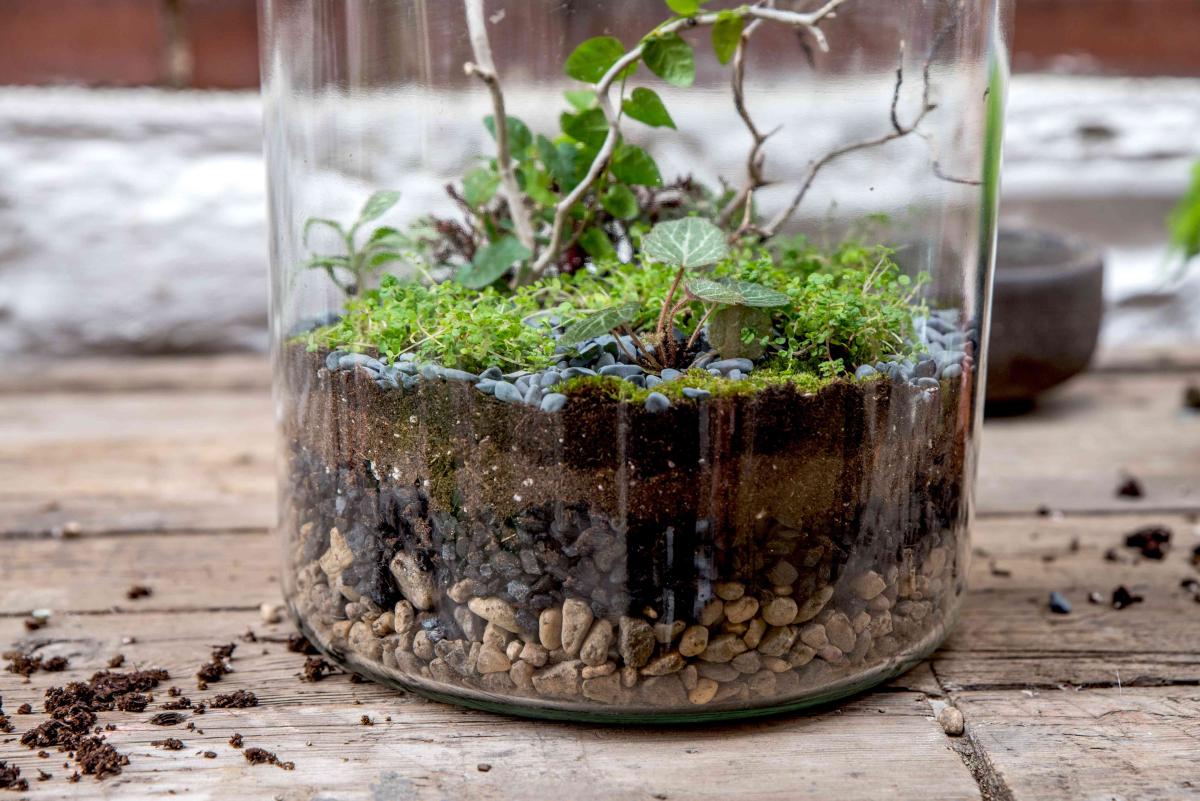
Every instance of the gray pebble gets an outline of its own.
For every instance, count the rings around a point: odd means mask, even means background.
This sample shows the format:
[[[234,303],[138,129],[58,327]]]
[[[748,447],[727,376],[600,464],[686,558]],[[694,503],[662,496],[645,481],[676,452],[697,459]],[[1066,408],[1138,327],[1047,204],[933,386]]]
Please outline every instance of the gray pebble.
[[[685,387],[682,391],[683,395],[688,398],[697,400],[710,398],[712,393],[705,389],[690,387]]]
[[[500,380],[503,376],[502,370],[498,366],[494,366],[487,368],[481,375],[481,379]]]
[[[466,371],[455,369],[445,368],[441,370],[441,375],[444,379],[452,381],[469,382],[477,381],[479,377],[472,373]]]
[[[704,369],[714,360],[714,356],[711,354],[704,354],[696,358],[690,366],[692,368]]]
[[[530,381],[526,378],[523,377],[516,380],[513,384],[523,397],[526,394],[530,386]]]
[[[338,370],[341,357],[347,355],[344,351],[335,350],[328,354],[325,360],[326,369],[332,372]]]
[[[495,384],[494,391],[495,397],[500,400],[510,403],[518,404],[523,401],[523,395],[514,384],[504,381],[500,381]]]
[[[648,388],[653,388],[665,382],[661,377],[652,375],[650,375],[645,377],[645,386]]]
[[[416,373],[418,369],[417,365],[410,361],[405,361],[396,363],[396,369],[405,374],[412,375]]]
[[[726,374],[726,378],[735,381],[744,379],[746,377],[741,370],[737,369],[733,369]]]
[[[921,377],[916,380],[915,385],[920,388],[925,389],[935,389],[940,386],[937,379],[929,377]]]
[[[560,393],[548,393],[542,400],[540,406],[542,411],[550,413],[560,411],[567,404],[567,396]]]
[[[626,378],[630,376],[643,374],[644,370],[639,365],[614,364],[600,369],[600,375],[614,375],[622,378]]]
[[[672,381],[677,380],[685,375],[681,371],[671,368],[666,368],[661,373],[661,377],[663,381]]]
[[[962,367],[958,364],[953,364],[944,368],[941,372],[941,378],[946,379],[956,379],[961,377],[963,372]]]
[[[754,368],[753,362],[749,359],[743,358],[732,358],[712,362],[707,365],[708,368],[717,370],[723,373],[735,369],[739,370],[744,373],[750,373]]]
[[[339,368],[345,370],[350,370],[357,366],[363,367],[374,373],[379,374],[383,372],[383,364],[377,359],[364,354],[352,353],[340,357],[338,363]]]
[[[922,355],[917,363],[914,367],[912,373],[916,378],[930,378],[936,375],[938,368],[937,363],[933,357],[926,355]]]
[[[584,376],[595,376],[597,375],[596,371],[583,367],[570,367],[562,372],[563,379],[569,379]]]
[[[861,365],[855,372],[855,377],[858,379],[864,379],[878,374],[878,370],[870,365]]]
[[[429,364],[425,364],[420,367],[420,375],[427,380],[433,380],[439,377],[441,373],[441,368],[435,365]]]
[[[483,379],[476,384],[475,388],[486,394],[493,394],[495,390],[496,381],[491,379]]]
[[[645,402],[645,407],[647,411],[654,413],[664,411],[670,407],[671,403],[669,399],[661,393],[656,392],[652,392],[647,398]]]
[[[541,375],[538,383],[541,388],[546,389],[558,383],[562,378],[560,373],[556,370],[548,370]]]
[[[595,367],[599,369],[616,364],[616,359],[611,353],[605,352],[601,356],[595,363]]]
[[[715,377],[719,377],[724,374],[719,370],[714,368],[708,368],[707,371],[709,374]]]
[[[644,375],[633,375],[625,378],[625,380],[640,388],[645,388],[646,384]]]
[[[537,406],[541,397],[541,388],[535,383],[529,386],[523,397],[524,404]]]

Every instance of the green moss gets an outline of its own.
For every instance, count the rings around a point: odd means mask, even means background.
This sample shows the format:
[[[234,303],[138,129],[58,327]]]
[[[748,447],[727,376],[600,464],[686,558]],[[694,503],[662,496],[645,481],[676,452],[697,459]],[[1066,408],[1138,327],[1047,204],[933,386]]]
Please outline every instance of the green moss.
[[[389,360],[410,352],[421,360],[476,372],[496,364],[508,371],[544,369],[559,360],[553,330],[601,309],[631,303],[639,307],[630,327],[651,338],[662,304],[675,277],[676,268],[659,263],[625,264],[609,260],[573,275],[552,276],[513,291],[492,287],[474,291],[452,281],[427,285],[386,276],[379,289],[348,301],[342,322],[307,334],[310,348],[372,351]],[[858,365],[877,362],[906,351],[916,292],[922,281],[903,274],[887,249],[848,243],[828,252],[797,239],[764,246],[745,246],[705,272],[708,277],[753,282],[787,295],[789,303],[759,316],[759,330],[743,329],[740,334],[748,352],[765,354],[758,370],[742,384],[717,379],[697,386],[717,393],[729,385],[750,393],[762,387],[759,382],[804,384],[846,376]],[[686,334],[692,333],[706,311],[703,303],[696,299],[681,306],[673,324]]]
[[[643,403],[652,392],[661,393],[674,402],[693,402],[682,393],[685,388],[704,389],[717,398],[748,396],[767,388],[789,386],[802,393],[814,393],[840,379],[835,377],[823,377],[810,373],[798,373],[774,369],[755,371],[737,382],[713,375],[704,370],[694,369],[688,371],[679,379],[663,383],[653,388],[642,388],[615,376],[582,376],[569,380],[560,391],[568,395],[595,395],[632,403]]]

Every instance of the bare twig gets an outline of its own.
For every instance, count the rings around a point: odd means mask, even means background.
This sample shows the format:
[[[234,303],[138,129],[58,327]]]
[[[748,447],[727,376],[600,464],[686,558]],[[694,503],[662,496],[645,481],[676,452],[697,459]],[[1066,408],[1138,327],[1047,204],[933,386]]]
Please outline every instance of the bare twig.
[[[566,220],[572,207],[589,191],[610,162],[620,137],[620,115],[609,94],[612,85],[629,66],[639,61],[643,55],[644,43],[640,43],[617,60],[594,87],[598,104],[608,123],[608,132],[584,179],[556,205],[549,242],[535,260],[530,275],[534,279],[542,275],[554,261],[560,249]],[[766,20],[790,26],[809,33],[822,51],[827,50],[827,40],[818,27],[826,19],[833,15],[847,0],[830,0],[814,11],[804,13],[761,6],[751,6],[745,9],[743,15],[753,20]],[[687,29],[712,26],[721,18],[719,12],[706,12],[695,16],[675,19],[655,29],[655,36],[663,36]]]
[[[491,94],[493,107],[493,120],[497,145],[497,161],[505,197],[518,241],[532,252],[536,245],[530,215],[514,171],[508,138],[507,118],[503,93],[492,56],[486,25],[482,0],[464,0],[469,35],[475,62],[464,64],[464,71],[469,75],[474,75],[484,82]]]
[[[932,61],[940,36],[930,50],[923,69],[924,84],[921,109],[911,123],[905,124],[899,119],[898,109],[904,80],[903,63],[896,71],[896,80],[889,113],[891,129],[888,133],[872,138],[844,145],[828,152],[810,164],[806,176],[788,206],[756,231],[766,239],[775,235],[797,210],[811,188],[821,170],[829,164],[850,153],[881,146],[914,133],[929,114],[937,108],[930,98],[930,74]],[[905,48],[901,43],[901,60]]]

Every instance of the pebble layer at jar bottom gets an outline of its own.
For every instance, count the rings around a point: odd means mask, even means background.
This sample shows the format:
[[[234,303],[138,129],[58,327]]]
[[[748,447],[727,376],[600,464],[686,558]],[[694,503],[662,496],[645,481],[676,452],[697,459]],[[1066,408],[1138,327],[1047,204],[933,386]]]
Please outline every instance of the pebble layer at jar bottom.
[[[536,396],[498,400],[495,380],[424,365],[407,366],[389,381],[385,365],[292,345],[285,353],[287,465],[288,596],[293,610],[317,645],[342,662],[403,686],[535,714],[582,712],[595,717],[683,718],[781,708],[836,697],[893,674],[937,647],[952,622],[964,586],[966,483],[973,344],[938,315],[915,327],[929,349],[916,363],[895,359],[809,392],[786,385],[726,396],[685,396],[662,408],[582,390],[548,408],[554,386],[540,387]],[[630,370],[641,386],[651,377]]]

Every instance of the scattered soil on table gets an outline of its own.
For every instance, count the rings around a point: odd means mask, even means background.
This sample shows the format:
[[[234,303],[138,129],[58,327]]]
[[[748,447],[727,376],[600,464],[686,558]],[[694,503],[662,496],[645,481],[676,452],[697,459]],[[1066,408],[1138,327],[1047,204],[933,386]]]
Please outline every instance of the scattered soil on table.
[[[199,689],[206,689],[208,684],[220,681],[224,676],[233,671],[229,663],[237,644],[230,643],[225,645],[214,646],[211,655],[210,661],[200,667],[196,674],[198,681]]]
[[[185,746],[183,742],[176,738],[167,738],[165,739],[152,741],[150,745],[162,748],[165,750],[176,751],[182,750]]]
[[[200,755],[207,759],[216,759],[218,755],[213,751],[205,751]]]
[[[319,650],[309,642],[305,636],[301,633],[296,633],[288,638],[286,645],[290,652],[315,655],[319,654]]]
[[[11,733],[14,731],[14,727],[10,719],[4,714],[0,713],[0,733]]]
[[[265,764],[269,764],[276,765],[285,770],[293,770],[295,766],[293,762],[287,761],[279,761],[277,755],[264,749],[256,747],[245,748],[243,753],[247,761],[252,765]]]
[[[246,690],[239,690],[229,694],[218,695],[212,700],[210,705],[214,708],[246,708],[258,706],[258,699],[254,693]]]
[[[25,703],[17,708],[16,713],[20,715],[29,715],[33,713],[32,707],[29,703]]]
[[[1135,530],[1126,535],[1125,542],[1126,547],[1137,549],[1144,558],[1158,561],[1164,559],[1172,537],[1172,530],[1162,526],[1146,526]]]
[[[1185,388],[1183,400],[1185,408],[1200,411],[1200,384],[1190,384]]]
[[[110,669],[116,669],[122,667],[125,661],[125,656],[122,654],[117,654],[110,658],[107,665]]]
[[[45,672],[61,672],[69,666],[68,660],[64,657],[60,656],[44,659],[40,656],[30,654],[20,651],[8,651],[3,654],[5,659],[10,660],[5,670],[28,678],[39,670]]]
[[[234,733],[228,741],[230,746],[236,749],[241,749],[244,745],[243,736],[239,733]]]
[[[1114,609],[1119,610],[1126,608],[1134,604],[1144,601],[1144,597],[1140,595],[1132,593],[1126,586],[1121,585],[1113,590],[1111,604]]]
[[[130,600],[137,600],[142,598],[149,597],[153,594],[152,588],[142,585],[132,585],[126,592],[126,598]]]
[[[153,725],[162,726],[172,726],[180,723],[187,719],[187,716],[179,712],[161,712],[151,717],[148,722]]]
[[[1116,496],[1121,498],[1138,499],[1144,497],[1144,491],[1141,482],[1135,477],[1131,475],[1126,475],[1118,485],[1115,491]]]
[[[193,707],[192,701],[186,697],[177,697],[176,700],[163,703],[161,707],[164,710],[183,710],[192,709]]]
[[[0,789],[12,790],[19,792],[23,792],[29,789],[28,780],[21,778],[21,769],[14,765],[9,765],[4,761],[0,761]]]
[[[333,666],[323,658],[317,657],[310,657],[305,660],[303,671],[303,680],[310,682],[316,682],[321,680],[333,670]]]

